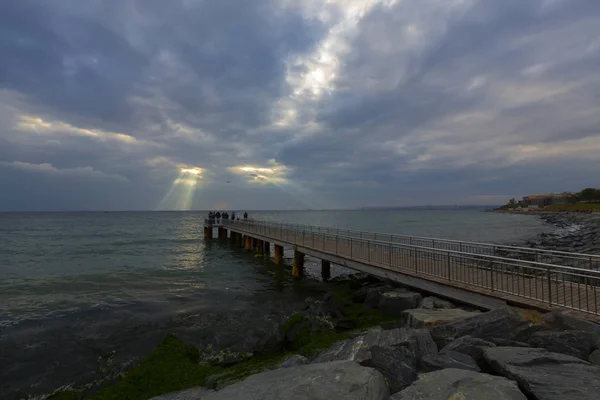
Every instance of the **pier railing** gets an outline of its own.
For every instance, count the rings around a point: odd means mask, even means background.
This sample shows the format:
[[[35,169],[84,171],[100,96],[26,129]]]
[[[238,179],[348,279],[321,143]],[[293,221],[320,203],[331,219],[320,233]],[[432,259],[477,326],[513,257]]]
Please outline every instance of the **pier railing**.
[[[228,223],[243,223],[248,224],[280,227],[284,229],[300,232],[307,232],[330,235],[350,237],[360,239],[365,239],[445,250],[449,250],[474,254],[516,259],[600,271],[600,255],[531,248],[505,245],[424,237],[403,235],[377,232],[361,231],[357,230],[299,224],[283,223],[255,220],[240,221],[224,220]]]
[[[370,237],[356,237],[356,231],[260,221],[241,221],[223,220],[222,225],[228,227],[297,245],[389,270],[413,275],[478,291],[498,292],[543,303],[552,306],[559,306],[593,314],[600,315],[600,271],[554,264],[537,261],[473,252],[487,247],[476,243],[462,242],[462,251],[449,248],[434,247],[430,242],[415,242],[409,244],[394,240],[397,235]]]

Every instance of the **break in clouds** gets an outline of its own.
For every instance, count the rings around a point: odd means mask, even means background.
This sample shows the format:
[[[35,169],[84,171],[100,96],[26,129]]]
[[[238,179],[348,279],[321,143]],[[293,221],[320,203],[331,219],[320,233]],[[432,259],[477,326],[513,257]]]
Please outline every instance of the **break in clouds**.
[[[537,192],[576,190],[596,184],[600,161],[600,3],[596,0],[369,0],[282,0],[168,1],[128,0],[84,1],[4,0],[0,8],[0,210],[133,209],[255,209],[332,208],[432,204],[500,204],[511,198]]]

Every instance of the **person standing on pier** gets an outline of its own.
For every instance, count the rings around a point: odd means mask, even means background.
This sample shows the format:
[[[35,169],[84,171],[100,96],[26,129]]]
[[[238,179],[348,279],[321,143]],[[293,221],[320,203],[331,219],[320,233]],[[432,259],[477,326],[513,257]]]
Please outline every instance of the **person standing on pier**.
[[[244,220],[246,220],[248,217],[247,211],[246,213],[245,211],[243,216]]]
[[[217,211],[216,216],[216,223],[219,224],[221,219],[221,215],[220,211]]]

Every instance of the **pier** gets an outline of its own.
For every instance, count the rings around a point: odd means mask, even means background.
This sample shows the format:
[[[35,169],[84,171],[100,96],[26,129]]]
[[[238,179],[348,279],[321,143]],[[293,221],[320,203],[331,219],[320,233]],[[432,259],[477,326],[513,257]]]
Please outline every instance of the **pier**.
[[[576,316],[600,323],[600,256],[528,248],[371,232],[296,224],[222,219],[217,225],[213,220],[205,220],[204,238],[213,238],[215,229],[220,240],[228,240],[255,253],[270,254],[272,243],[274,263],[282,263],[284,247],[294,251],[292,275],[300,279],[304,274],[305,255],[321,259],[321,275],[324,280],[330,279],[330,265],[334,264],[397,282],[412,288],[485,309],[493,309],[507,304],[547,311],[556,308],[569,309]]]

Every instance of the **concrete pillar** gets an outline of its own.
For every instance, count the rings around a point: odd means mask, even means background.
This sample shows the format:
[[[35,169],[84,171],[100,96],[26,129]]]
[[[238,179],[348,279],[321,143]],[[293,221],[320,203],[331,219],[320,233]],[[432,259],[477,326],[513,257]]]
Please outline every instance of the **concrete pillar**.
[[[263,251],[265,254],[269,254],[270,252],[270,242],[264,241],[263,244]]]
[[[294,252],[294,256],[292,272],[292,276],[298,278],[299,278],[303,277],[304,273],[304,254],[296,250]]]
[[[330,279],[331,275],[331,266],[329,261],[325,260],[321,260],[321,274],[323,281],[327,281]]]
[[[204,238],[207,239],[212,239],[213,235],[213,231],[212,227],[204,227]]]
[[[283,258],[284,252],[283,246],[277,245],[275,245],[274,248],[274,261],[276,264],[280,264],[281,263]]]
[[[255,252],[260,255],[263,254],[264,241],[260,240],[257,239],[256,241]]]
[[[226,240],[227,238],[227,229],[223,227],[219,227],[218,230],[218,236],[220,240]]]
[[[252,238],[249,236],[245,236],[245,249],[247,250],[251,250],[252,248]]]

